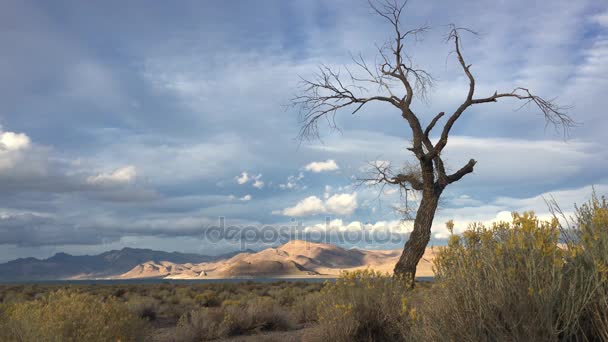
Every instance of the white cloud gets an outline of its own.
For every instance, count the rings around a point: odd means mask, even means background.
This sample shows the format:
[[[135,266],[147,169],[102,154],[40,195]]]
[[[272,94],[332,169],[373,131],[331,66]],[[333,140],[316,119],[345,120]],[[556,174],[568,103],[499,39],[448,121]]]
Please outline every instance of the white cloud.
[[[329,159],[330,160],[316,162],[312,162],[310,163],[305,166],[305,170],[317,173],[328,171],[333,171],[339,169],[339,167],[335,161],[331,159]]]
[[[237,183],[242,185],[243,184],[247,183],[250,179],[250,178],[247,172],[242,172],[241,175],[236,177],[236,179]]]
[[[135,179],[137,172],[135,166],[128,166],[117,169],[110,173],[101,173],[97,175],[93,176],[89,176],[86,182],[90,184],[101,185],[123,184],[132,183]]]
[[[379,232],[388,232],[396,234],[406,234],[411,232],[413,228],[413,222],[411,221],[396,220],[388,221],[378,221],[374,223],[363,223],[359,221],[353,221],[349,223],[346,222],[341,219],[334,219],[334,220],[305,227],[305,232],[354,232],[358,231]]]
[[[328,198],[325,202],[316,196],[311,196],[304,199],[297,203],[295,206],[286,208],[282,211],[283,215],[300,217],[305,216],[315,215],[323,213],[327,214],[344,215],[351,215],[358,207],[356,192],[351,194],[346,193],[344,194],[337,194]]]
[[[262,174],[260,174],[255,177],[254,178],[253,183],[253,187],[260,189],[262,189],[264,186],[265,185],[264,181],[261,180]]]
[[[287,208],[283,210],[283,215],[300,217],[301,216],[316,215],[325,212],[325,206],[322,200],[315,196],[311,196],[302,200],[292,207]]]
[[[31,145],[30,137],[23,133],[17,133],[6,131],[2,131],[2,127],[0,125],[0,170],[5,170],[13,168],[26,157],[25,150],[29,149]]]
[[[235,178],[238,184],[243,185],[253,181],[252,186],[259,189],[263,188],[265,184],[262,180],[262,174],[258,174],[257,176],[250,175],[246,172],[242,172],[240,176],[238,176]]]
[[[240,198],[239,199],[239,200],[244,201],[250,201],[252,198],[252,196],[248,194]]]
[[[18,150],[25,149],[29,148],[30,144],[30,140],[28,136],[24,133],[4,132],[0,131],[0,151],[4,150],[7,151],[13,151]]]
[[[358,205],[357,202],[357,193],[348,194],[337,194],[330,197],[326,200],[326,209],[327,213],[342,215],[351,215],[356,209]]]

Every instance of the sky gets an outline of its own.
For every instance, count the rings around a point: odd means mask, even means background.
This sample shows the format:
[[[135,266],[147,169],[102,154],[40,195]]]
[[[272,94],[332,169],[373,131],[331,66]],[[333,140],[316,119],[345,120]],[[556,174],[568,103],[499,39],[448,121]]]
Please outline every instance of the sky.
[[[338,131],[322,127],[320,140],[300,142],[297,138],[301,123],[290,101],[300,90],[300,78],[311,78],[320,63],[339,70],[353,67],[352,55],[360,55],[372,64],[377,60],[376,47],[391,39],[390,25],[373,14],[365,0],[167,1],[37,1],[5,0],[0,7],[0,262],[22,257],[48,257],[60,251],[75,254],[94,254],[124,246],[215,255],[244,248],[261,248],[278,242],[271,239],[253,239],[246,245],[228,237],[210,239],[205,232],[221,223],[238,229],[267,227],[266,232],[296,226],[307,232],[368,232],[388,227],[406,238],[412,224],[393,209],[403,203],[398,191],[357,185],[371,161],[387,161],[398,168],[414,160],[407,149],[411,138],[407,123],[391,108],[373,104],[353,115],[348,111],[337,113]],[[441,245],[448,236],[444,222],[453,218],[459,233],[470,223],[509,220],[511,211],[533,210],[542,217],[549,215],[544,199],[553,197],[567,211],[590,198],[593,188],[600,195],[608,194],[608,116],[608,3],[600,0],[524,0],[494,1],[468,0],[459,2],[410,0],[403,17],[403,27],[431,26],[423,40],[409,42],[407,48],[416,65],[429,71],[436,80],[426,100],[416,100],[412,107],[425,124],[438,112],[451,112],[465,99],[468,84],[445,37],[451,23],[477,31],[479,36],[463,35],[463,52],[476,78],[479,97],[523,86],[571,108],[568,112],[578,124],[566,137],[546,124],[536,108],[509,100],[470,108],[456,124],[443,155],[449,170],[457,170],[471,158],[478,160],[474,173],[447,187],[434,221],[431,244]],[[376,249],[399,248],[403,241],[384,242],[356,240],[335,243]],[[410,194],[408,204],[415,211],[416,194]]]

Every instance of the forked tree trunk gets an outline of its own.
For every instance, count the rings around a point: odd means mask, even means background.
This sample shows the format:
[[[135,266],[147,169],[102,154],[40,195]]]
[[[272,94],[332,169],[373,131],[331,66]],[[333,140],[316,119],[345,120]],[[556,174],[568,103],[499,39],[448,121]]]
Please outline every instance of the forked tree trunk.
[[[423,191],[423,196],[415,218],[413,230],[410,235],[409,239],[405,245],[401,256],[395,267],[394,272],[396,275],[400,275],[406,278],[406,280],[411,281],[411,286],[414,287],[414,280],[416,273],[416,268],[425,251],[427,245],[430,239],[431,229],[434,217],[438,204],[440,192],[434,191]]]

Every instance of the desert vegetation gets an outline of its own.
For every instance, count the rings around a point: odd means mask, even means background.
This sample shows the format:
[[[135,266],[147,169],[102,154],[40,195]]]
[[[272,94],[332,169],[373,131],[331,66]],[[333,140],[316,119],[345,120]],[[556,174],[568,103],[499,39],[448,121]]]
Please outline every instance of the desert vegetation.
[[[340,341],[608,341],[608,202],[594,195],[588,203],[578,207],[573,218],[542,220],[530,212],[512,214],[512,221],[490,225],[475,224],[459,235],[453,233],[447,246],[441,247],[435,260],[435,280],[430,283],[420,283],[412,289],[406,278],[368,270],[346,273],[334,282],[319,283],[291,282],[262,283],[174,284],[93,286],[5,285],[0,290],[0,339],[10,341],[134,341],[138,340],[181,341],[219,340],[234,337],[269,340]]]
[[[298,328],[313,320],[316,305],[311,305],[310,299],[318,294],[324,283],[293,282],[260,283],[252,282],[236,283],[190,284],[127,284],[105,285],[0,285],[0,341],[117,341],[157,340],[162,341],[196,341],[275,330],[289,330]]]

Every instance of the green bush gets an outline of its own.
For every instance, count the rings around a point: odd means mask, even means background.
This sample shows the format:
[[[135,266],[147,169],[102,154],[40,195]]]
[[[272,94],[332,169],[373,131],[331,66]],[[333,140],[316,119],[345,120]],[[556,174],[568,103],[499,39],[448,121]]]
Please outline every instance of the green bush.
[[[112,299],[105,300],[91,295],[73,292],[65,290],[59,290],[40,299],[5,305],[0,320],[0,340],[5,341],[128,341],[137,341],[144,340],[147,330],[146,323],[133,314],[123,305]]]

